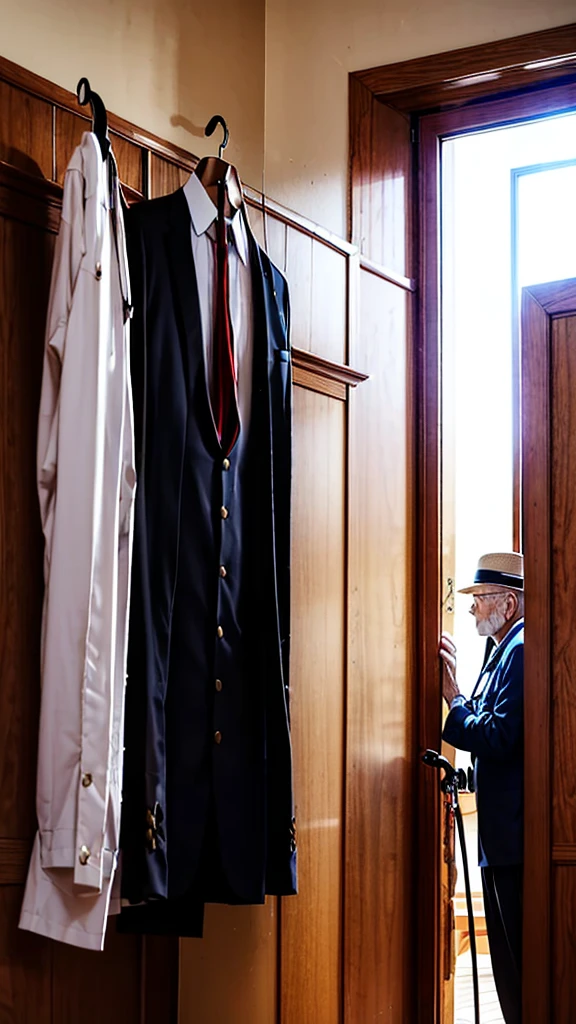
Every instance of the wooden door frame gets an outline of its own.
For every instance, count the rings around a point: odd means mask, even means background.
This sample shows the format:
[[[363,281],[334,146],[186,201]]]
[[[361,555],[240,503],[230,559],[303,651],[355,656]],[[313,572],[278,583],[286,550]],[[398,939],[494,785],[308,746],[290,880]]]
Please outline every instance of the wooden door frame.
[[[414,926],[414,961],[418,990],[417,1024],[439,1024],[441,1009],[439,918],[440,914],[440,812],[436,775],[421,764],[420,754],[428,747],[439,748],[441,725],[441,696],[437,639],[440,631],[441,573],[440,469],[441,465],[440,401],[438,176],[440,136],[576,105],[576,23],[550,30],[358,72],[351,74],[350,131],[351,149],[360,132],[362,120],[371,115],[372,131],[386,132],[386,121],[373,115],[378,103],[393,108],[411,121],[413,143],[413,198],[412,205],[413,245],[416,256],[413,284],[414,362],[415,503],[417,508],[413,579],[417,708],[414,748],[414,769],[416,780],[415,832],[419,857],[412,919]],[[525,984],[526,1024],[539,1024],[544,1018],[536,1008],[549,1005],[550,963],[549,929],[540,930],[528,903],[525,920]],[[361,244],[360,225],[355,223],[356,197],[362,184],[361,169],[352,161],[350,179],[350,237]],[[526,849],[526,875],[534,888],[546,867],[540,848]],[[526,833],[530,834],[535,820],[543,812],[542,784],[526,809]],[[531,703],[533,693],[526,693],[527,750],[535,739],[529,732],[538,725]],[[394,138],[372,138],[373,149],[384,153]],[[526,760],[526,785],[533,782],[533,770]],[[362,104],[353,101],[359,85],[364,88]],[[382,221],[370,225],[375,235],[382,230]],[[365,108],[368,92],[373,114]],[[544,901],[537,901],[540,914]]]

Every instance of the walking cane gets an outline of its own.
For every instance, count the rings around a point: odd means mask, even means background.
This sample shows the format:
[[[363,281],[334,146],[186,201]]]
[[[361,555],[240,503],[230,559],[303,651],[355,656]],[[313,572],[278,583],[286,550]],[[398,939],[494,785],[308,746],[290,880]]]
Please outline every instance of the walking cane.
[[[471,951],[473,982],[475,1024],[480,1024],[479,987],[475,929],[469,871],[464,829],[458,796],[459,790],[466,788],[466,776],[462,769],[458,770],[444,757],[434,750],[427,750],[422,757],[423,762],[429,766],[444,770],[445,776],[441,782],[441,788],[449,797],[455,816],[463,863]]]

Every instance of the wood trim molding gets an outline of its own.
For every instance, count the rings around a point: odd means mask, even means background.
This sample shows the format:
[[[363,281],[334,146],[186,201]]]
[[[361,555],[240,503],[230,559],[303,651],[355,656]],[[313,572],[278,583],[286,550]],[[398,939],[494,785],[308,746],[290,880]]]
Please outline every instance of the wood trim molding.
[[[440,601],[439,444],[439,387],[440,359],[437,318],[438,228],[437,189],[438,138],[449,122],[454,132],[531,115],[531,111],[552,112],[576,103],[576,24],[350,74],[350,91],[357,101],[350,104],[350,150],[353,154],[360,135],[375,154],[393,151],[398,117],[412,118],[416,178],[421,186],[413,204],[413,248],[418,257],[414,313],[416,491],[415,507],[425,511],[418,517],[415,550],[414,592],[418,595],[415,638],[418,705],[415,726],[414,760],[417,779],[417,840],[422,851],[418,880],[413,949],[419,981],[418,1020],[421,1024],[438,1024],[442,1016],[441,1006],[439,913],[440,903],[440,808],[437,779],[419,763],[418,751],[437,743],[440,733],[440,679],[437,652]],[[547,849],[529,839],[526,868],[536,900],[529,903],[526,951],[529,964],[525,1024],[539,1024],[549,1018],[550,964],[550,892],[542,871],[552,854],[549,836]],[[550,823],[550,807],[543,805],[545,780],[535,777],[538,809],[530,802],[525,834],[531,836],[528,817],[543,814],[545,835]],[[537,583],[549,574],[549,553],[541,553],[532,590],[547,595],[550,589]],[[544,735],[545,770],[549,773],[549,707],[538,728]],[[546,610],[529,612],[527,595],[527,618],[544,625]],[[538,665],[546,661],[547,647],[538,649]],[[543,420],[537,413],[531,417],[534,432]],[[546,694],[540,693],[536,709],[546,702]],[[525,745],[540,750],[539,739]],[[538,452],[546,441],[535,439]],[[469,101],[489,98],[490,104]],[[364,169],[369,181],[370,159]],[[392,108],[380,117],[382,107]],[[543,533],[536,543],[544,545]],[[526,779],[526,792],[533,792]],[[375,206],[374,217],[382,216]]]
[[[252,195],[260,197],[260,204],[263,212],[313,238],[340,253],[347,256],[353,255],[358,251],[357,246],[336,235],[319,225],[303,216],[285,207],[268,197],[252,189],[245,188],[244,192],[249,202]]]
[[[0,214],[57,234],[59,228],[62,197],[62,187],[56,183],[40,178],[0,161]]]
[[[356,370],[349,366],[330,361],[313,353],[293,347],[292,352],[293,380],[294,384],[346,402],[349,387],[354,387],[368,379],[369,375]]]
[[[522,472],[524,492],[531,495],[524,508],[524,555],[529,570],[526,575],[526,619],[524,697],[525,792],[530,795],[525,806],[525,846],[524,889],[529,898],[524,900],[524,1024],[536,1024],[548,1018],[550,1003],[551,968],[551,809],[550,802],[552,763],[551,736],[551,595],[550,450],[550,318],[530,290],[524,289],[522,312],[522,376],[523,382],[522,425],[523,447]]]
[[[370,375],[357,370],[347,365],[333,362],[306,350],[293,348],[292,353],[293,370],[300,369],[312,373],[316,376],[342,383],[348,386],[354,387],[368,379]]]
[[[576,866],[576,844],[555,844],[552,849],[552,862],[558,866]]]
[[[543,31],[440,53],[425,57],[355,72],[353,76],[365,85],[379,100],[404,111],[424,110],[468,101],[483,96],[490,95],[524,87],[532,87],[546,81],[576,73],[576,23]]]
[[[574,279],[567,279],[564,285],[559,287],[557,282],[531,286],[529,290],[530,294],[548,316],[555,318],[573,315],[576,311],[574,307]]]
[[[25,884],[31,848],[31,840],[0,838],[0,885],[18,885]]]
[[[441,734],[441,694],[438,640],[441,629],[441,562],[442,554],[440,508],[441,445],[440,430],[440,343],[438,331],[438,264],[437,231],[439,215],[437,190],[430,185],[437,181],[438,149],[434,137],[420,139],[419,191],[421,198],[420,207],[413,217],[417,225],[421,272],[415,317],[417,325],[415,360],[416,460],[417,508],[423,511],[417,516],[415,592],[419,597],[415,613],[417,627],[418,723],[416,756],[429,748],[437,749]],[[418,975],[423,995],[418,1006],[418,1024],[436,1024],[442,1019],[442,958],[440,921],[441,909],[440,873],[441,869],[441,796],[436,773],[422,763],[418,755],[418,843],[426,853],[421,859],[418,881],[418,918],[417,941]]]
[[[293,372],[293,382],[294,386],[301,387],[307,390],[312,391],[343,402],[347,401],[347,386],[338,381],[332,380],[319,375],[302,368],[294,367]]]
[[[406,277],[390,269],[383,266],[363,255],[360,255],[360,267],[361,269],[374,275],[407,291],[412,292],[416,291],[416,281],[412,278]]]

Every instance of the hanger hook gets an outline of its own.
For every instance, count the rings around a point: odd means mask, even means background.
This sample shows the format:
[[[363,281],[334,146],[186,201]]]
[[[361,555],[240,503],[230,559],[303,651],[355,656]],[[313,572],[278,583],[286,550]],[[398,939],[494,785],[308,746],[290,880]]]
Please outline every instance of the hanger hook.
[[[229,130],[225,120],[220,114],[215,114],[210,120],[206,126],[205,131],[205,136],[209,137],[213,134],[216,128],[220,124],[222,127],[224,132],[224,136],[219,148],[218,156],[221,160],[223,151],[228,144],[229,138]]]
[[[108,134],[108,122],[106,108],[99,94],[92,91],[88,78],[84,77],[78,81],[76,92],[80,107],[90,105],[92,113],[92,130],[97,136],[100,146],[103,159],[106,159],[110,149],[110,142]]]
[[[87,105],[90,99],[91,93],[91,89],[89,81],[85,76],[78,81],[76,93],[77,92],[78,103],[82,106]]]

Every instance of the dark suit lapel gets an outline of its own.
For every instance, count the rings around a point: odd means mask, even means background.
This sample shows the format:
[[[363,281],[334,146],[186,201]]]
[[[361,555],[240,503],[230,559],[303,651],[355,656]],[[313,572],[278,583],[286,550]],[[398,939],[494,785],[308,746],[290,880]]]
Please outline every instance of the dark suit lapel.
[[[204,362],[201,319],[196,272],[193,258],[191,240],[191,223],[189,209],[183,189],[179,189],[173,196],[169,214],[167,220],[167,230],[165,239],[176,308],[178,315],[181,342],[185,342],[182,354],[183,362],[187,376],[187,386],[189,399],[198,361]]]

